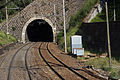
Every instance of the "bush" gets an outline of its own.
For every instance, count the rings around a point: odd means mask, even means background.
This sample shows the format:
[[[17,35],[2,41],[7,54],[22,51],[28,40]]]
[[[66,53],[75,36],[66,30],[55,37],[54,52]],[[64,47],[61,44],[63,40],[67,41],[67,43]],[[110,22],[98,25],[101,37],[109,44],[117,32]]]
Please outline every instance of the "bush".
[[[17,39],[10,35],[5,34],[7,33],[1,32],[0,33],[0,44],[3,45],[8,44],[14,42],[18,41],[17,40]]]
[[[110,77],[116,79],[120,79],[120,75],[119,72],[111,72]]]
[[[71,36],[77,34],[75,33],[80,34],[76,32],[80,32],[79,29],[80,31],[79,27],[80,28],[83,21],[83,20],[94,6],[99,0],[86,0],[86,1],[83,6],[77,13],[72,15],[69,22],[69,29],[67,31],[67,38],[68,52],[70,52],[70,38]],[[59,37],[58,40],[59,38],[58,43],[59,47],[64,49],[64,37],[62,36],[59,36],[60,35],[62,34],[60,33],[61,34],[58,34]]]
[[[82,9],[81,9],[76,13],[78,14],[74,14],[73,17],[72,15],[69,23],[70,25],[70,27],[75,27],[80,21],[81,23],[83,19],[87,16],[90,11],[99,0],[87,0],[83,6]]]

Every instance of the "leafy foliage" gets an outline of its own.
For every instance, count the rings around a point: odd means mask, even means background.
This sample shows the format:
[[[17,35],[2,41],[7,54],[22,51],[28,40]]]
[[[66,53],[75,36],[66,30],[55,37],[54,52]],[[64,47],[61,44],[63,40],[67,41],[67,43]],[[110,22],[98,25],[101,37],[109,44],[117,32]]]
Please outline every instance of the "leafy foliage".
[[[7,44],[14,42],[18,41],[17,40],[17,39],[10,35],[5,34],[7,33],[1,32],[0,33],[0,45],[4,45]]]
[[[23,8],[33,1],[34,0],[11,0],[8,4],[1,9],[0,10],[0,22],[4,22],[2,21],[6,18],[5,11],[5,7],[11,8]],[[13,9],[15,10],[11,9],[9,11],[8,9],[8,14],[9,16],[14,14],[20,10],[18,9],[17,10]],[[1,0],[0,2],[0,6],[1,6],[6,3],[6,0]]]
[[[84,63],[87,65],[92,65],[96,68],[101,69],[105,71],[110,73],[110,77],[112,78],[119,79],[120,77],[120,66],[119,68],[120,64],[120,63],[114,59],[112,59],[112,68],[110,68],[108,63],[109,61],[110,60],[106,57],[107,58],[99,58],[91,59]],[[114,67],[117,66],[119,67]]]
[[[95,18],[90,21],[93,22],[104,22],[106,18],[105,16],[104,18],[105,14],[106,13],[102,12],[98,14]]]
[[[70,25],[70,27],[76,27],[74,26],[79,25],[80,21],[81,23],[84,17],[85,18],[89,12],[99,0],[86,0],[85,4],[83,6],[77,13],[78,14],[74,14],[71,18],[69,23]]]
[[[108,5],[108,9],[109,17],[109,21],[113,21],[114,19],[114,8],[116,12],[116,20],[120,20],[120,14],[119,16],[120,12],[120,4],[119,6],[120,2],[119,0],[109,0]],[[91,22],[101,22],[106,21],[106,12],[104,7],[104,10],[95,17]],[[115,2],[114,3],[114,1],[115,1]]]
[[[68,52],[70,52],[70,38],[71,36],[76,34],[80,34],[80,32],[79,28],[80,28],[84,18],[86,17],[89,12],[99,0],[86,0],[86,1],[81,9],[75,14],[71,16],[69,24],[69,29],[67,31],[67,38]],[[58,40],[59,38],[58,43],[58,44],[60,48],[64,49],[64,37],[62,36],[63,37],[59,36],[60,35],[64,33],[59,33],[61,34],[58,34]]]
[[[0,23],[4,22],[6,18],[6,8],[5,10],[6,6],[8,8],[23,8],[32,2],[34,0],[7,0],[9,1],[6,5],[6,0],[0,0],[0,19]],[[3,45],[8,44],[14,42],[18,41],[17,40],[17,39],[10,35],[5,34],[7,33],[1,32],[0,33],[0,45]],[[16,9],[12,10],[14,9],[8,9],[8,12],[9,18],[13,15],[19,11],[21,11],[19,9],[15,10]],[[12,27],[12,30],[15,31],[16,27]],[[1,8],[2,5],[4,7]]]

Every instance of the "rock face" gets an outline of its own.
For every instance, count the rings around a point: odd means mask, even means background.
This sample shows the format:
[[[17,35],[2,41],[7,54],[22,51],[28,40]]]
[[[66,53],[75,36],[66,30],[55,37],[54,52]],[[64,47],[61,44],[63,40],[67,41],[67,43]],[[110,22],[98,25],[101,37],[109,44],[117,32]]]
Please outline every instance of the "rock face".
[[[21,41],[23,39],[21,38],[25,36],[25,35],[23,36],[21,35],[26,33],[26,28],[28,25],[29,24],[33,21],[37,19],[41,19],[46,21],[47,22],[51,25],[52,29],[54,28],[55,19],[54,18],[54,4],[56,4],[56,14],[57,22],[56,20],[57,26],[57,31],[60,31],[58,30],[63,29],[63,16],[62,12],[63,14],[62,9],[62,0],[36,0],[34,1],[25,8],[18,13],[18,14],[13,17],[8,21],[9,29],[10,30],[8,30],[11,35],[13,35]],[[68,29],[69,27],[69,23],[70,17],[71,15],[76,13],[78,9],[80,9],[85,1],[86,0],[65,0],[66,10],[66,25]],[[1,31],[5,31],[6,33],[6,24],[5,24],[1,27]],[[53,31],[54,33],[54,30]]]

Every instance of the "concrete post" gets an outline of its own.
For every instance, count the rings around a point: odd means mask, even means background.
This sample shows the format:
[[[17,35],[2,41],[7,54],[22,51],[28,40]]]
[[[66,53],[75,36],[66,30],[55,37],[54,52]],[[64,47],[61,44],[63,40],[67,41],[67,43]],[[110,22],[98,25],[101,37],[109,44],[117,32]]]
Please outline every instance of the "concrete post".
[[[66,35],[66,23],[65,19],[66,21],[65,16],[65,4],[64,0],[63,1],[63,12],[64,24],[64,34],[65,46],[65,53],[67,53],[67,48]]]
[[[111,67],[111,51],[110,40],[110,36],[109,25],[108,12],[108,7],[107,2],[105,2],[106,8],[106,15],[107,27],[107,32],[108,44],[108,49],[109,53],[108,51],[109,55],[109,67]]]

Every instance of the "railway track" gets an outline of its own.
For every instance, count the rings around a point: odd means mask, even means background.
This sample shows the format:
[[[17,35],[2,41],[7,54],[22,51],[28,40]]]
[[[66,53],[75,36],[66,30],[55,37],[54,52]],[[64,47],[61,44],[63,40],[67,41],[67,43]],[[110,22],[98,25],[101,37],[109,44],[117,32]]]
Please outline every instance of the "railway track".
[[[59,79],[64,80],[108,80],[94,73],[94,71],[91,71],[84,68],[77,68],[77,66],[74,64],[72,64],[70,61],[71,65],[70,65],[68,63],[66,59],[65,61],[64,57],[62,60],[62,56],[64,55],[60,56],[60,53],[57,53],[58,49],[55,47],[53,43],[45,42],[40,42],[36,43],[29,43],[24,45],[18,49],[14,50],[12,54],[12,51],[9,55],[5,55],[0,58],[0,72],[2,72],[0,76],[0,80],[19,80],[17,79],[24,80],[61,80]],[[75,65],[76,66],[70,66],[72,65]],[[69,59],[69,57],[66,58]]]
[[[40,55],[45,62],[50,68],[60,79],[65,80],[55,69],[51,66],[42,54],[41,49],[41,47],[43,43],[42,42],[39,48],[39,51]]]
[[[12,50],[14,47],[17,47],[21,45],[19,43],[15,46],[13,46],[17,43],[13,43],[9,45],[4,47],[1,51],[5,50],[4,49],[9,51],[10,50],[9,48],[10,46]],[[3,63],[7,56],[7,54],[4,54],[0,55],[0,68]],[[5,52],[4,51],[4,53],[5,53]]]
[[[38,49],[40,45],[41,44],[38,44],[34,45],[32,49],[33,49],[31,53],[32,54],[27,55],[30,56],[32,56],[28,58],[29,64],[31,66],[31,70],[29,70],[33,76],[34,76],[35,80],[55,80],[54,77],[50,76],[51,75],[52,75],[49,71],[47,67],[46,68],[46,64],[44,64],[43,59],[40,57]]]
[[[52,52],[52,49],[49,49],[50,48],[54,46],[50,46],[50,43],[48,47],[48,44],[47,47],[52,56],[55,58],[57,58],[58,61],[60,62],[67,67],[71,69],[71,70],[76,72],[82,75],[83,73],[83,75],[86,74],[90,76],[95,78],[97,80],[97,79],[100,80],[107,80],[107,77],[104,77],[95,70],[94,71],[93,67],[90,67],[90,71],[88,68],[83,68],[86,66],[83,66],[80,68],[68,67],[70,66],[66,65],[65,60],[60,59],[56,57],[58,56],[54,55],[56,53],[58,53],[53,50]],[[51,45],[53,45],[52,42]],[[81,72],[82,72],[82,73],[81,74]],[[89,79],[89,78],[88,77],[88,79]]]
[[[60,79],[65,80],[71,80],[69,79],[74,80],[108,80],[104,78],[94,74],[94,73],[88,70],[83,69],[79,69],[79,71],[76,71],[74,68],[70,67],[67,65],[61,60],[56,57],[52,51],[51,52],[48,46],[49,46],[49,43],[41,43],[40,48],[39,46],[39,51],[40,55],[45,62],[49,67]],[[64,70],[65,71],[67,72],[63,73],[62,70],[60,71],[57,69],[55,65],[61,66],[59,68],[62,66]],[[70,76],[66,75],[68,71],[69,75]],[[51,62],[55,62],[53,63],[51,65]],[[85,74],[86,72],[87,76],[83,74]],[[47,55],[48,56],[45,55],[46,53]],[[71,75],[72,77],[73,78],[70,77]],[[82,75],[81,73],[82,71]],[[49,56],[51,57],[48,57]]]
[[[6,54],[8,55],[2,56],[0,58],[0,72],[4,71],[3,72],[5,73],[1,73],[0,76],[0,80],[19,80],[17,79],[24,80],[43,80],[41,79],[47,80],[51,80],[51,78],[46,76],[48,74],[42,73],[45,71],[42,71],[42,68],[38,68],[34,69],[30,67],[33,66],[34,63],[30,64],[30,62],[33,62],[31,61],[37,58],[35,58],[31,60],[32,59],[28,59],[32,56],[30,55],[32,51],[30,51],[34,48],[31,46],[35,45],[33,43],[29,43],[27,44],[26,44],[23,46],[11,52],[10,53],[11,54],[8,54],[9,52]],[[38,61],[34,62],[37,63],[37,62]],[[37,48],[36,50],[38,50]],[[40,67],[39,65],[38,67]]]
[[[32,44],[27,44],[21,47],[21,48],[16,51],[11,60],[10,63],[8,70],[8,75],[7,80],[14,80],[10,78],[12,77],[13,79],[12,74],[12,70],[13,66],[12,66],[14,62],[15,58],[20,52],[21,51],[26,47],[28,47],[26,50],[23,56],[24,56],[25,60],[25,69],[27,72],[29,80],[32,80],[28,69],[27,62],[27,54],[29,50],[33,45],[34,44],[30,45]],[[28,46],[28,45],[29,45],[30,46]],[[18,65],[18,67],[19,67],[19,66]],[[14,72],[14,71],[13,70],[13,72]],[[16,76],[16,78],[17,78],[17,77]]]
[[[25,54],[25,64],[26,70],[28,74],[29,78],[29,80],[32,80],[29,70],[27,60],[27,56],[29,49],[34,45],[31,45],[27,50]]]
[[[81,75],[77,72],[72,69],[72,68],[68,66],[63,62],[57,58],[57,57],[53,55],[51,51],[49,50],[48,45],[47,43],[47,49],[50,54],[59,62],[63,65],[65,66],[63,67],[65,67],[72,72],[78,76],[85,80],[89,80],[87,78]]]
[[[4,55],[0,61],[0,68],[2,64],[3,63],[7,56],[8,55]]]

